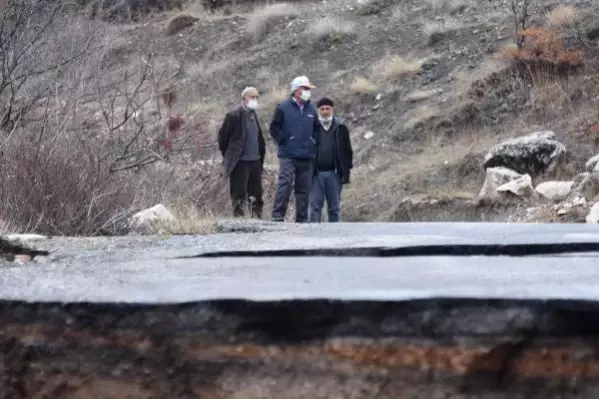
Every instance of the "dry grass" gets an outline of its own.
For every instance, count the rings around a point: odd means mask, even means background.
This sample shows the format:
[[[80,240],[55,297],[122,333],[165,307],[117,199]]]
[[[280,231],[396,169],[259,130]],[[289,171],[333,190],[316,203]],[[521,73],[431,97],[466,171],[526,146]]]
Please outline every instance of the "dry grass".
[[[446,20],[444,21],[427,21],[423,23],[423,31],[427,37],[429,44],[433,44],[438,42],[444,38],[450,32],[458,30],[464,27],[464,24],[458,21],[450,20]]]
[[[378,90],[378,86],[374,83],[364,77],[356,77],[353,81],[350,86],[350,92],[357,94],[368,94],[376,92]]]
[[[190,14],[186,13],[179,13],[171,18],[167,23],[166,28],[166,35],[173,35],[178,33],[184,29],[188,27],[193,26],[198,20],[198,18]]]
[[[168,223],[161,227],[167,234],[178,235],[206,235],[216,233],[216,222],[217,218],[215,215],[207,214],[203,214],[197,210],[194,206],[177,205],[172,208],[172,212],[176,219],[174,222]]]
[[[436,116],[436,114],[430,107],[426,106],[420,106],[410,112],[410,116],[408,120],[404,124],[404,130],[410,130],[415,129],[424,124],[432,118]]]
[[[409,102],[417,102],[425,100],[430,98],[443,92],[439,89],[419,90],[420,89],[416,90],[415,90],[407,95],[406,100]]]
[[[547,12],[545,16],[550,27],[554,28],[571,27],[581,19],[581,15],[578,9],[573,6],[569,5],[560,5],[548,12]]]
[[[436,11],[440,11],[452,13],[458,12],[464,9],[467,5],[467,0],[427,0],[430,6]]]
[[[16,233],[20,233],[23,231],[19,231],[21,230],[15,228],[12,224],[4,220],[0,219],[0,235],[12,234]]]
[[[271,86],[266,93],[261,94],[259,114],[264,116],[268,116],[272,115],[277,104],[285,99],[290,96],[290,90],[289,85],[278,83]]]
[[[460,173],[470,173],[466,165],[472,162],[471,158],[472,154],[483,153],[496,143],[498,137],[491,131],[477,129],[472,131],[461,131],[455,140],[441,149],[432,142],[424,147],[424,151],[410,156],[403,154],[379,153],[372,158],[367,165],[361,165],[352,172],[352,182],[343,189],[343,219],[357,221],[388,220],[389,216],[385,210],[392,210],[402,201],[403,196],[418,193],[431,198],[466,199],[472,199],[482,182],[468,175],[460,175]],[[442,168],[455,171],[453,176],[440,186],[437,179],[429,179]],[[430,181],[437,181],[433,185]]]
[[[315,40],[322,40],[326,39],[333,40],[341,40],[342,36],[351,35],[355,30],[355,25],[349,21],[345,21],[339,18],[326,17],[313,24],[311,24],[306,33]]]
[[[461,96],[470,90],[473,84],[484,81],[493,75],[504,71],[509,67],[509,63],[508,63],[497,55],[486,58],[476,69],[464,69],[460,70],[455,73],[455,87],[457,96]]]
[[[407,76],[413,75],[418,73],[422,66],[422,60],[407,59],[397,55],[389,56],[384,58],[375,65],[373,71],[376,76],[385,80],[395,80]]]
[[[247,24],[247,31],[256,41],[260,41],[264,39],[273,25],[283,19],[297,15],[298,9],[294,5],[287,3],[277,3],[260,8],[256,10],[249,16]]]
[[[575,104],[572,99],[580,90],[582,82],[581,79],[571,78],[563,78],[559,79],[549,73],[538,76],[530,90],[530,103],[534,111],[543,115],[546,117],[571,116],[579,112],[577,109],[579,105]]]

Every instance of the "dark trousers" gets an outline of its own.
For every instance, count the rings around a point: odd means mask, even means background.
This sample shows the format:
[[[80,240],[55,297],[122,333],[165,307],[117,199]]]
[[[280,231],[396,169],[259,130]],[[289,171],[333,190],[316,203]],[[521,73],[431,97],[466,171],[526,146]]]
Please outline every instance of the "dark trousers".
[[[327,206],[328,222],[340,222],[340,208],[342,184],[340,175],[333,170],[331,171],[320,171],[313,177],[311,194],[310,199],[310,222],[315,223],[321,222],[322,208],[326,199]]]
[[[295,221],[298,223],[304,223],[308,222],[308,216],[309,200],[313,170],[313,160],[304,159],[279,158],[279,170],[276,193],[273,205],[272,216],[272,220],[282,222],[285,217],[291,192],[293,186],[294,190],[296,205],[296,210]]]
[[[245,211],[249,209],[253,217],[262,219],[263,200],[262,177],[262,163],[259,159],[258,161],[239,161],[231,173],[230,178],[230,192],[233,209],[233,215],[236,217],[245,217]]]

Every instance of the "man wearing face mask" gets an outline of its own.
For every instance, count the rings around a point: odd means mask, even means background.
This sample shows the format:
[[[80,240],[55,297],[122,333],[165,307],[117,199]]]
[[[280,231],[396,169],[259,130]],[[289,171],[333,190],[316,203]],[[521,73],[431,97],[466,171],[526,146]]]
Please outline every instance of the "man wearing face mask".
[[[324,97],[317,102],[320,126],[319,143],[315,160],[314,174],[310,199],[310,222],[317,223],[321,222],[321,215],[324,202],[326,199],[328,219],[329,222],[340,222],[342,185],[350,183],[350,171],[353,167],[353,152],[348,129],[341,119],[334,116],[334,104],[331,99]]]
[[[294,187],[296,209],[295,222],[300,223],[308,222],[309,199],[312,180],[314,159],[318,143],[319,125],[316,109],[310,101],[311,95],[311,89],[315,88],[306,76],[295,77],[291,83],[290,97],[278,104],[275,110],[270,126],[270,133],[278,145],[279,171],[276,191],[272,213],[272,220],[282,222],[285,217],[293,185]]]
[[[218,133],[218,144],[223,157],[223,161],[225,172],[230,181],[230,192],[233,209],[233,216],[238,217],[243,217],[249,201],[251,206],[251,215],[256,218],[262,218],[263,199],[262,180],[262,174],[265,152],[265,140],[255,111],[258,105],[259,92],[255,87],[246,87],[241,94],[242,100],[240,105],[226,114],[224,121]]]

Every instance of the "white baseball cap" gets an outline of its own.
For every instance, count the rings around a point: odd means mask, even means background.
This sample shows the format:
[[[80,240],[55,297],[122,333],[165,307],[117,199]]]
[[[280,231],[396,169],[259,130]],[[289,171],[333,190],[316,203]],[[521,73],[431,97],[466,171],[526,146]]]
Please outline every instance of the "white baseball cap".
[[[312,89],[316,87],[309,81],[308,77],[304,76],[301,76],[294,78],[292,82],[291,83],[291,91],[293,92],[299,88],[302,87],[307,87]]]

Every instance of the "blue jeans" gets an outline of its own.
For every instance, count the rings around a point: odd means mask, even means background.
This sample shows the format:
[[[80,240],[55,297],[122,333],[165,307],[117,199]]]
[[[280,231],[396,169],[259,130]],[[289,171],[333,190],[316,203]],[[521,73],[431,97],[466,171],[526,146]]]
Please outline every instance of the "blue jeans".
[[[321,222],[323,205],[326,199],[327,204],[328,222],[340,222],[340,208],[342,185],[340,176],[334,171],[320,171],[312,178],[312,186],[310,198],[310,222],[315,223]]]

